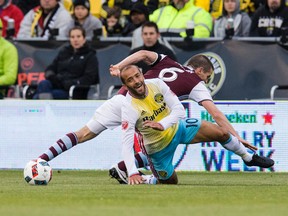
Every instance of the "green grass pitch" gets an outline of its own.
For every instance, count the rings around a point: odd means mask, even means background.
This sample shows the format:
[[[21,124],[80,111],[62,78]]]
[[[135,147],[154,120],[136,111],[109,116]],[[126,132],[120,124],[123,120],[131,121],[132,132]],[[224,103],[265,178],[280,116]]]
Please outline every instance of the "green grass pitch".
[[[113,179],[108,176],[108,171],[78,170],[54,170],[52,181],[46,186],[30,186],[24,181],[22,170],[0,170],[0,215],[3,216],[47,216],[67,216],[82,215],[80,216],[99,215],[119,216],[126,215],[145,215],[149,216],[168,215],[182,216],[187,215],[192,216],[257,216],[284,216],[288,215],[288,173],[267,173],[223,172],[178,172],[179,181],[179,185],[137,185],[133,186],[121,185]]]

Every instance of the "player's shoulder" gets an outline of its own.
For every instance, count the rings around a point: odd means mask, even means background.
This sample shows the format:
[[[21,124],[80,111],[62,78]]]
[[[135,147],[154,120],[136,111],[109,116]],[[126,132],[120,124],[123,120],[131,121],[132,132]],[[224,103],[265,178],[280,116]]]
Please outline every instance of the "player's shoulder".
[[[134,107],[132,106],[131,106],[133,99],[133,98],[129,93],[123,98],[122,103],[121,109],[124,110],[122,109],[130,110]]]
[[[162,80],[159,78],[148,78],[150,79],[145,79],[145,83],[149,84],[150,83],[157,83]]]
[[[145,83],[148,85],[155,85],[159,87],[163,85],[167,85],[165,83],[162,79],[158,78],[152,78],[150,79],[145,79]]]

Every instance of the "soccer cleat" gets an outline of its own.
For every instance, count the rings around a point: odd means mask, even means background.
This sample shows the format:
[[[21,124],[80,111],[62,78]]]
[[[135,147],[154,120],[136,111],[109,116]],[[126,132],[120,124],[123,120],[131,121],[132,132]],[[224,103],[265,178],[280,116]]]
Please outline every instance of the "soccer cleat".
[[[244,163],[248,166],[257,166],[263,168],[268,168],[274,165],[274,160],[271,159],[267,157],[256,155],[258,154],[254,154],[252,157],[252,160],[249,162],[245,162],[244,160]]]
[[[109,170],[109,176],[110,174],[111,178],[115,178],[120,184],[128,184],[128,177],[127,172],[123,171],[118,168],[118,165],[116,165],[112,166]]]

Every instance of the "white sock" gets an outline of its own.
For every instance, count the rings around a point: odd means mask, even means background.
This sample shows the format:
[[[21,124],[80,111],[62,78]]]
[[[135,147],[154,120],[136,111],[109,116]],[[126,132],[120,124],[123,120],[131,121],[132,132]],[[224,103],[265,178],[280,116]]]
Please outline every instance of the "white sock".
[[[154,177],[154,175],[144,175],[140,176],[144,179],[144,184],[157,184],[157,179],[158,178]]]
[[[252,159],[253,154],[249,153],[243,144],[235,137],[231,135],[230,134],[230,138],[224,143],[221,143],[221,144],[225,149],[229,150],[238,155],[245,161],[248,162],[250,162]]]

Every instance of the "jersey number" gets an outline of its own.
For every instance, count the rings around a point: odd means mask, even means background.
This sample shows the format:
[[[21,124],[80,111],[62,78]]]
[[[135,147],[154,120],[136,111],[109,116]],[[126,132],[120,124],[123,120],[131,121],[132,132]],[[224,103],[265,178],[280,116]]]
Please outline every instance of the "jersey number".
[[[178,73],[182,73],[185,71],[182,69],[174,67],[169,67],[171,68],[166,68],[160,71],[159,75],[158,77],[165,82],[171,82],[176,80],[178,76],[177,72]],[[167,77],[167,76],[168,75],[167,74],[171,76]],[[163,76],[165,76],[166,74],[166,77]]]
[[[192,118],[188,118],[184,121],[186,121],[186,128],[193,127],[197,127],[198,123],[198,119]]]

